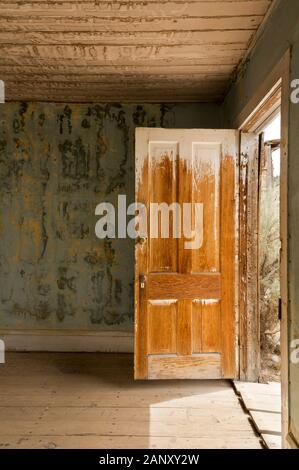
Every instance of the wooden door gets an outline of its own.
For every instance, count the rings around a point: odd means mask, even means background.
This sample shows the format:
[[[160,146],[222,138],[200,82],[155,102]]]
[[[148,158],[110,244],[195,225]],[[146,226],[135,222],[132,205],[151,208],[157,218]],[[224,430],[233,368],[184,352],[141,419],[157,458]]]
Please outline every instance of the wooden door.
[[[145,128],[137,128],[136,133],[136,201],[146,207],[147,219],[147,233],[136,239],[135,262],[135,379],[201,379],[234,378],[236,373],[235,308],[235,173],[238,145],[238,132],[231,130],[185,130]],[[168,205],[178,203],[181,213],[169,210],[169,233],[162,232],[162,209],[158,211],[158,220],[154,219],[152,207],[161,204]],[[190,227],[196,229],[194,234],[182,228],[186,206],[189,210]],[[158,226],[158,231],[152,231],[154,220]],[[179,225],[182,231],[177,231]]]

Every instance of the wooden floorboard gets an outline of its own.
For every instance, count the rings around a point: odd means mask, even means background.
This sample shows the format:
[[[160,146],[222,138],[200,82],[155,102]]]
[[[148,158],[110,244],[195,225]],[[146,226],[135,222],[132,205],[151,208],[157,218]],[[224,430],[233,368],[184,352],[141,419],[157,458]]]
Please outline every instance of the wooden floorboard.
[[[262,437],[266,445],[269,449],[274,449],[278,450],[281,449],[282,445],[282,441],[281,436],[274,435],[268,434],[262,434]]]
[[[142,381],[134,382],[133,377],[133,363],[131,354],[9,353],[6,357],[6,364],[0,366],[0,379],[1,383],[0,396],[0,448],[192,448],[261,448],[261,444],[240,404],[230,382],[221,380]]]
[[[280,383],[273,383],[266,384],[239,382],[234,382],[235,389],[239,395],[244,407],[249,413],[254,426],[261,436],[266,447],[273,449],[277,449],[281,448],[281,390]]]
[[[281,413],[281,400],[280,396],[276,395],[261,395],[259,396],[252,393],[246,393],[242,393],[242,397],[245,403],[247,408],[253,411],[260,411],[277,413]]]
[[[246,382],[241,382],[235,381],[234,383],[237,390],[241,393],[243,392],[248,393],[250,392],[255,394],[257,396],[263,395],[272,396],[280,396],[281,392],[281,388],[280,383],[272,382],[269,384],[256,383]]]
[[[261,434],[266,434],[281,435],[281,415],[276,413],[259,411],[249,411],[258,429]]]

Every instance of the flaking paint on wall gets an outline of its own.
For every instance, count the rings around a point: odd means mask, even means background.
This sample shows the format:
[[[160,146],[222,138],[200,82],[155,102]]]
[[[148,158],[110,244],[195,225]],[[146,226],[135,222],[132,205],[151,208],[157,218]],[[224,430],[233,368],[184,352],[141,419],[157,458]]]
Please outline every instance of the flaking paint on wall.
[[[180,127],[217,127],[219,114],[217,105],[132,105],[74,105],[39,103],[8,103],[0,107],[0,192],[1,198],[0,243],[0,326],[7,328],[111,329],[130,330],[133,324],[133,284],[134,256],[133,243],[131,239],[100,240],[95,237],[94,229],[97,218],[93,213],[97,204],[104,201],[116,204],[118,194],[127,194],[129,204],[134,198],[134,130],[136,126]]]

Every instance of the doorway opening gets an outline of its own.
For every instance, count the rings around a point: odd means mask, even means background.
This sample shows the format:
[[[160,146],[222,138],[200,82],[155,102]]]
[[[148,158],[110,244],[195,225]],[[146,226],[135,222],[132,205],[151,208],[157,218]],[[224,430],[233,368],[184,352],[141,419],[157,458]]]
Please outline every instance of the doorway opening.
[[[285,189],[286,141],[283,124],[286,114],[283,105],[285,101],[285,80],[279,79],[268,93],[261,98],[253,111],[241,127],[240,194],[240,324],[240,343],[243,347],[240,358],[240,379],[251,382],[280,382],[281,360],[281,297],[284,297],[284,277],[282,268],[284,261],[281,257],[285,249],[284,226],[283,218],[285,202],[284,187]],[[284,240],[283,246],[280,240]]]
[[[280,110],[262,127],[260,136],[259,181],[259,216],[258,245],[259,249],[258,256],[258,304],[260,323],[260,369],[259,382],[280,382],[281,357],[280,340],[280,322],[281,318],[280,309],[281,300],[280,295],[280,251],[281,247],[280,236],[280,181],[281,115]]]
[[[281,448],[283,439],[287,414],[287,363],[286,345],[287,287],[286,256],[287,196],[287,106],[288,102],[287,75],[287,59],[281,70],[281,77],[267,94],[263,93],[264,98],[258,93],[259,103],[242,126],[240,172],[240,206],[241,210],[240,225],[241,249],[244,245],[246,249],[242,259],[240,250],[240,280],[245,276],[245,283],[240,282],[240,305],[244,307],[240,312],[240,353],[240,383],[237,388],[257,430],[261,435],[266,446],[272,448]],[[251,147],[243,145],[248,141],[252,143]]]

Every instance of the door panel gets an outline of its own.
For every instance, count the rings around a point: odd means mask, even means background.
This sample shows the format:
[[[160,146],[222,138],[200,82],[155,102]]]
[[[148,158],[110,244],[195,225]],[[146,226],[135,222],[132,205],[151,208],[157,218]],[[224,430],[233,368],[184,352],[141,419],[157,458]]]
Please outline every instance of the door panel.
[[[165,300],[167,301],[160,300],[156,301],[150,299],[148,307],[148,354],[177,354],[176,340],[177,320],[177,300]]]
[[[203,215],[203,242],[201,247],[196,250],[192,250],[188,254],[192,260],[192,265],[191,272],[219,272],[219,232],[220,210],[219,204],[220,192],[219,178],[220,176],[220,168],[221,144],[193,144],[192,159],[192,171],[193,175],[192,194],[192,202],[201,202],[204,208]]]
[[[221,325],[220,306],[220,302],[216,300],[212,300],[206,301],[204,300],[201,305],[202,309],[202,351],[207,352],[213,353],[217,352],[221,353],[221,346],[220,342],[221,334]]]
[[[183,356],[166,356],[168,355],[160,356],[152,355],[148,357],[148,365],[147,378],[150,379],[219,379],[221,376],[221,363],[220,354],[199,354],[201,355]]]
[[[145,243],[136,243],[135,302],[135,379],[214,378],[235,377],[235,172],[238,138],[237,131],[209,130],[174,130],[141,128],[136,130],[136,201],[145,205],[147,209],[147,227],[148,233]]]
[[[149,173],[151,183],[148,188],[149,194],[149,203],[158,203],[162,202],[169,204],[177,200],[177,169],[178,147],[177,143],[156,143],[154,142],[149,144]],[[160,219],[157,228],[157,238],[149,238],[149,272],[177,272],[177,239],[172,237],[172,224],[170,224],[170,239],[160,237],[161,231]]]

